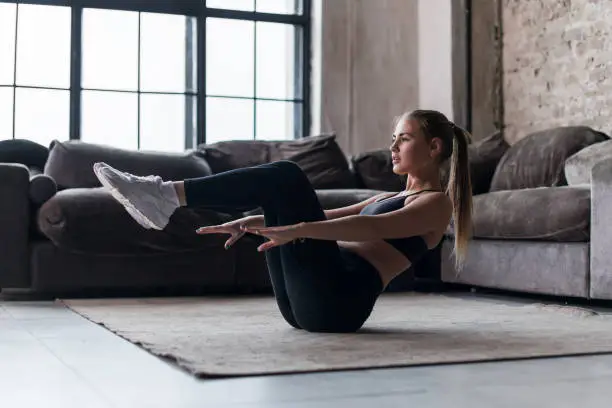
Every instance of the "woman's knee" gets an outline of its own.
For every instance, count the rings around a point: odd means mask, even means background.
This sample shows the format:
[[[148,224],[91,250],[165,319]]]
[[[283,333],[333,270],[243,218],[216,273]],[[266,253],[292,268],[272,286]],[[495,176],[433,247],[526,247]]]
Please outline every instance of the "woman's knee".
[[[304,186],[310,186],[310,181],[302,169],[294,162],[286,160],[283,160],[269,163],[276,168],[278,172],[278,177],[277,181],[284,186],[289,186],[293,189],[299,189]]]
[[[276,161],[269,164],[281,170],[283,174],[289,177],[305,177],[305,174],[299,165],[294,162],[287,160],[279,160],[281,161]]]

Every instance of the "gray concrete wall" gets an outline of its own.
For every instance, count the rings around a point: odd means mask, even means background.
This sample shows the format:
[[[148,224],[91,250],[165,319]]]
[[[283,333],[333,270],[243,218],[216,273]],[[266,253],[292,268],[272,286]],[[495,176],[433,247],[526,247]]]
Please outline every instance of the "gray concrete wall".
[[[505,136],[511,143],[515,142],[531,132],[555,126],[578,124],[588,125],[605,132],[611,131],[610,118],[612,107],[612,1],[572,0],[551,0],[545,1],[503,0],[503,81]]]
[[[472,116],[471,118],[473,139],[478,140],[503,127],[502,75],[502,63],[501,59],[502,49],[500,0],[472,0],[472,20],[471,29],[472,43],[471,47],[472,57],[472,84],[471,88],[472,96]]]
[[[450,120],[454,120],[453,99],[453,61],[451,32],[452,28],[451,19],[452,12],[450,0],[418,0],[418,62],[419,104],[420,108],[437,110],[445,114]]]
[[[313,0],[314,37],[312,133],[336,132],[340,146],[348,154],[389,147],[394,117],[407,110],[421,108],[440,110],[454,121],[455,99],[457,85],[463,86],[458,78],[465,72],[465,66],[453,51],[453,35],[461,30],[451,24],[456,8],[450,0]],[[465,98],[465,92],[461,92],[460,98]]]
[[[418,26],[417,22],[418,0],[323,0],[321,6],[321,32],[320,45],[322,49],[320,65],[320,118],[313,118],[313,130],[332,131],[338,135],[338,142],[345,152],[350,154],[389,146],[393,116],[405,110],[417,107],[419,96],[418,69]]]

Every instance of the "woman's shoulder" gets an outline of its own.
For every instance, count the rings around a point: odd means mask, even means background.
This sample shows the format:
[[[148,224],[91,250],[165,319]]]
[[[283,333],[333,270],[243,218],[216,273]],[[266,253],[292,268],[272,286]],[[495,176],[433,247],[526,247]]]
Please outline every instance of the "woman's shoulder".
[[[452,201],[448,195],[443,191],[427,191],[419,194],[406,197],[405,202],[405,206],[417,200],[429,204],[438,209],[447,210],[452,212]]]

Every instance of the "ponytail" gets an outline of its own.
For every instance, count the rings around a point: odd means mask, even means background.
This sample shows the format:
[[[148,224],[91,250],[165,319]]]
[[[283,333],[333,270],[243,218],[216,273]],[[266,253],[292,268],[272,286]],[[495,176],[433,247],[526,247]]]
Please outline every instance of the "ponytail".
[[[400,118],[404,119],[415,119],[418,123],[426,138],[430,140],[437,136],[443,143],[443,149],[439,159],[439,164],[445,166],[450,160],[450,170],[446,187],[446,194],[451,199],[453,208],[452,221],[454,228],[454,244],[455,268],[458,274],[463,267],[467,256],[468,244],[472,234],[472,191],[468,155],[468,146],[471,141],[471,135],[466,131],[453,123],[442,113],[434,110],[413,110],[403,114]]]
[[[472,191],[468,158],[468,145],[471,140],[470,134],[459,126],[452,124],[453,133],[452,152],[450,159],[450,173],[446,192],[452,201],[453,209],[454,237],[454,249],[456,270],[460,271],[462,268],[467,255],[468,243],[472,233]]]

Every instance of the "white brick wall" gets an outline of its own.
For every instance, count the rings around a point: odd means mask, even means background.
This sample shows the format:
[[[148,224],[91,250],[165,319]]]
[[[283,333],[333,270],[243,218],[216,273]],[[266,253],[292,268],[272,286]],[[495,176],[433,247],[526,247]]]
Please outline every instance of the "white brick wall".
[[[503,0],[503,88],[505,135],[510,144],[515,142],[530,132],[561,125],[587,125],[607,133],[612,130],[612,0]]]

